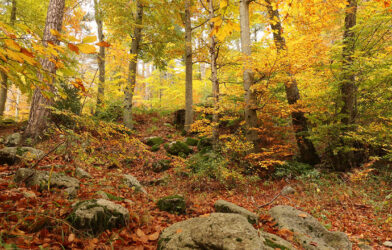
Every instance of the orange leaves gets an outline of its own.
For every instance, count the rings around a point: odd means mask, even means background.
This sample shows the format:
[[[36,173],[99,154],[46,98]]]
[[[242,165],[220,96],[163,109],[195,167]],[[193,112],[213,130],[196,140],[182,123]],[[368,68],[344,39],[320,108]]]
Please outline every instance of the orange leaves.
[[[77,54],[79,54],[79,50],[78,46],[75,45],[71,43],[68,43],[68,47],[69,49]]]
[[[71,83],[75,88],[79,89],[84,92],[86,92],[86,90],[81,79],[78,78],[71,82]]]
[[[111,46],[109,43],[105,41],[101,41],[101,42],[95,44],[98,46],[102,47],[106,47],[107,48]]]

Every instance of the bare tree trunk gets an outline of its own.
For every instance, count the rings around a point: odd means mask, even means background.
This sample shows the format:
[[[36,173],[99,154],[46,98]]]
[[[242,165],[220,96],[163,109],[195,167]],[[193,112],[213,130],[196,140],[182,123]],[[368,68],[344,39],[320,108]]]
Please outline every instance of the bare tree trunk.
[[[356,91],[355,82],[355,76],[351,68],[353,63],[353,56],[355,49],[355,34],[352,29],[356,24],[357,4],[357,0],[349,0],[346,9],[345,20],[345,24],[343,38],[343,57],[342,68],[343,74],[342,78],[343,81],[340,88],[342,94],[343,106],[341,112],[344,116],[342,122],[346,125],[352,124],[354,122],[356,114],[355,113],[355,89]]]
[[[99,72],[99,78],[98,89],[96,107],[96,113],[99,112],[104,100],[105,84],[105,47],[100,45],[99,49],[99,53],[97,57]],[[95,20],[97,25],[98,31],[98,38],[99,42],[105,41],[104,40],[103,27],[102,15],[99,4],[98,0],[94,0],[95,16]]]
[[[47,120],[51,111],[47,108],[52,104],[52,100],[44,97],[40,89],[36,88],[33,95],[29,118],[29,122],[24,135],[25,138],[29,138],[38,139],[46,128],[47,126]],[[47,46],[48,42],[52,42],[58,45],[59,41],[51,32],[52,29],[60,32],[62,28],[63,17],[64,15],[65,0],[50,0],[48,8],[46,21],[43,39],[43,45]],[[46,71],[53,75],[55,74],[56,70],[55,64],[48,59],[50,58],[45,58],[41,60],[42,68]],[[43,76],[39,74],[38,78],[43,79]],[[54,81],[54,75],[51,80]],[[53,85],[49,86],[53,89]]]
[[[129,68],[128,84],[125,90],[124,109],[123,118],[125,126],[131,129],[133,128],[132,113],[133,99],[134,91],[136,84],[137,67],[137,63],[140,45],[142,28],[143,16],[143,7],[142,3],[138,0],[137,3],[136,24],[134,30],[130,53],[134,55],[134,58],[130,61]]]
[[[249,59],[251,55],[250,25],[249,22],[249,0],[240,0],[240,17],[241,39],[241,50],[245,57],[245,62],[243,75],[245,95],[245,119],[247,127],[246,136],[248,141],[253,142],[254,151],[260,151],[260,139],[257,130],[259,126],[257,115],[257,99],[255,93],[250,89],[254,82],[253,73],[249,65],[250,64]]]
[[[185,97],[186,101],[185,108],[185,124],[184,128],[186,132],[189,132],[193,121],[193,72],[192,67],[193,69],[192,46],[192,39],[191,16],[190,10],[191,6],[191,0],[185,0],[185,49],[186,83],[186,90]]]
[[[218,55],[217,50],[217,44],[215,35],[211,35],[210,38],[209,50],[210,54],[211,74],[212,89],[213,99],[213,115],[212,120],[213,126],[212,124],[213,129],[212,133],[213,139],[213,146],[216,150],[219,142],[219,84],[217,72],[217,59]],[[209,0],[209,9],[210,15],[209,17],[211,21],[215,16],[213,0]],[[210,22],[210,31],[214,30],[214,22]]]
[[[320,162],[320,159],[311,140],[308,139],[309,134],[308,127],[308,122],[305,116],[304,112],[296,110],[291,112],[293,126],[296,138],[297,144],[299,148],[301,160],[302,161],[309,164],[316,164]],[[285,40],[282,35],[282,27],[279,15],[278,9],[274,10],[271,4],[271,0],[265,0],[267,7],[270,20],[270,25],[273,32],[273,36],[275,44],[276,45],[278,54],[280,54],[286,50],[286,45]],[[287,68],[287,74],[292,78],[290,82],[285,82],[285,87],[286,95],[289,105],[294,105],[300,100],[300,96],[296,80],[292,76]]]
[[[2,71],[1,72],[2,80],[0,88],[0,116],[1,118],[4,114],[4,111],[7,98],[8,86],[8,77],[6,73]],[[12,0],[12,6],[10,18],[10,23],[12,27],[15,23],[16,19],[16,12],[17,8],[16,4],[16,0]]]

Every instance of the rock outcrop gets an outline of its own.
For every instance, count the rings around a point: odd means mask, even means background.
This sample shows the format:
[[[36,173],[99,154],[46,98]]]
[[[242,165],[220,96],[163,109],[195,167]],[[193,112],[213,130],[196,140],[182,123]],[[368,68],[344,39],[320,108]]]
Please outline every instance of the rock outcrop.
[[[246,209],[235,204],[224,200],[219,200],[214,203],[215,210],[216,212],[225,213],[234,213],[239,214],[245,217],[249,222],[253,224],[257,223],[258,217],[256,214],[251,212]]]

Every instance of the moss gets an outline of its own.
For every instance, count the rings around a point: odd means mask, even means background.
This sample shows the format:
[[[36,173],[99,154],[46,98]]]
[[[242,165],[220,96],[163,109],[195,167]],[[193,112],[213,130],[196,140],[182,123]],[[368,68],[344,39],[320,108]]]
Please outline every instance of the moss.
[[[201,138],[198,143],[197,146],[197,147],[199,151],[199,152],[204,153],[205,153],[212,150],[212,139],[208,138]]]
[[[274,242],[269,239],[265,239],[264,244],[274,249],[289,250],[290,250],[290,249],[282,245],[278,244]]]
[[[153,152],[156,152],[160,150],[160,145],[155,145],[153,146],[152,146],[150,150]]]
[[[183,197],[179,195],[171,195],[173,196],[168,196],[160,199],[157,203],[158,208],[162,211],[165,211],[170,213],[185,214],[186,210],[186,203],[184,197]]]
[[[157,146],[158,144],[158,146],[164,143],[164,140],[160,137],[152,137],[148,139],[146,143],[149,146],[154,147],[152,146]]]
[[[169,169],[170,169],[171,165],[169,164],[171,163],[170,160],[167,160],[163,159],[165,160],[160,160],[156,162],[155,161],[152,165],[152,170],[157,173],[165,171]]]
[[[200,140],[196,140],[198,139],[188,137],[185,142],[187,145],[192,146],[197,146],[197,145],[199,141]]]
[[[178,156],[182,154],[185,155],[187,155],[193,152],[193,150],[188,147],[188,145],[182,142],[178,141],[177,141],[170,144],[165,144],[164,146],[167,152],[172,155],[176,155]]]

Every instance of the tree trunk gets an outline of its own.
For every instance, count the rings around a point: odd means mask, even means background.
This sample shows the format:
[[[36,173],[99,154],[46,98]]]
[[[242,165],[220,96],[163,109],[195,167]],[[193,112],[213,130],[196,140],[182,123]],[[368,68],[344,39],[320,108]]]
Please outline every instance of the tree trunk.
[[[24,136],[26,138],[30,138],[37,139],[41,136],[47,125],[47,120],[51,111],[47,108],[52,104],[52,100],[44,97],[40,89],[36,88],[33,95],[28,124]],[[60,32],[62,28],[63,17],[64,15],[65,0],[50,0],[48,8],[46,21],[43,39],[43,45],[47,46],[48,42],[52,42],[59,45],[59,42],[55,36],[51,33],[52,29]],[[55,74],[56,70],[55,64],[48,59],[50,58],[45,58],[41,60],[42,69],[46,71],[53,75]],[[43,76],[39,74],[39,79],[43,80]],[[52,77],[52,82],[54,81],[54,77]],[[49,87],[53,88],[53,84]]]
[[[297,143],[300,153],[301,161],[313,165],[319,163],[320,159],[311,140],[308,139],[309,134],[308,127],[308,122],[305,116],[304,112],[296,110],[291,112],[292,122],[294,130]],[[273,32],[273,36],[275,44],[276,45],[278,54],[280,54],[286,50],[286,45],[285,40],[282,35],[282,27],[279,15],[278,9],[274,10],[271,4],[271,0],[266,0],[268,12],[270,20],[270,25]],[[300,96],[296,80],[292,77],[290,73],[287,68],[287,74],[292,78],[290,82],[285,82],[285,87],[286,95],[289,105],[294,105],[300,100]]]
[[[345,125],[349,125],[353,123],[355,119],[355,102],[356,104],[355,95],[355,76],[352,69],[353,60],[353,56],[355,49],[355,34],[352,29],[356,24],[357,4],[357,0],[349,0],[346,8],[345,19],[345,24],[343,38],[343,62],[342,71],[343,71],[341,87],[340,87],[342,95],[343,106],[340,113],[344,115],[342,121]]]
[[[253,151],[258,152],[260,149],[260,139],[257,130],[259,126],[257,115],[257,99],[255,93],[250,89],[254,82],[253,73],[249,65],[250,63],[249,61],[251,54],[250,25],[249,20],[249,0],[240,0],[240,17],[241,39],[241,48],[242,52],[246,58],[245,59],[243,77],[244,83],[245,97],[245,119],[247,128],[246,135],[248,141],[252,142],[253,146]]]
[[[185,124],[184,128],[186,132],[189,132],[193,121],[193,84],[192,80],[193,76],[193,72],[192,67],[193,67],[192,48],[192,39],[191,16],[190,10],[191,6],[191,0],[185,0],[185,49],[186,83],[186,92],[185,97],[186,101],[185,108],[186,112],[185,117]]]
[[[138,57],[141,38],[142,34],[141,33],[142,29],[143,15],[143,6],[141,2],[137,0],[136,22],[131,47],[130,53],[134,56],[130,62],[129,67],[128,85],[125,90],[124,109],[123,117],[124,121],[124,125],[130,129],[134,128],[133,127],[132,115],[133,97],[136,84],[137,67],[137,63]]]
[[[7,98],[8,86],[8,76],[5,72],[1,71],[2,80],[0,88],[0,116],[1,118],[4,114],[5,106]],[[12,0],[12,6],[10,18],[10,23],[12,27],[15,23],[16,19],[16,0]]]
[[[96,113],[99,112],[104,100],[105,82],[105,47],[101,46],[99,48],[99,53],[97,57],[99,72],[99,78],[98,89],[96,107]],[[95,14],[95,20],[97,25],[98,33],[98,38],[99,42],[100,42],[104,41],[103,28],[102,14],[100,9],[98,0],[94,0]]]
[[[211,74],[212,89],[213,99],[213,104],[214,110],[213,108],[212,126],[213,146],[215,149],[218,147],[219,139],[219,84],[217,72],[217,44],[215,35],[211,35],[210,38],[209,50],[210,54]],[[209,0],[209,8],[210,15],[209,17],[211,21],[215,16],[213,0]],[[210,33],[214,28],[214,22],[210,22]]]

